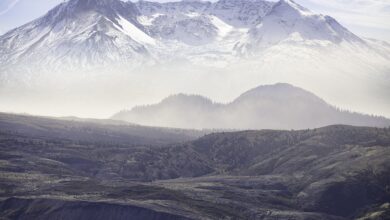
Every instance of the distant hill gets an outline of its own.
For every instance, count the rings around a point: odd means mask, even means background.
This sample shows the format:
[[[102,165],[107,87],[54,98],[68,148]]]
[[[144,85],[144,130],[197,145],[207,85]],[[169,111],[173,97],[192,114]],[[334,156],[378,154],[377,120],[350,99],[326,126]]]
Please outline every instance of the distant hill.
[[[336,124],[342,124],[360,126],[385,127],[390,125],[390,120],[383,117],[377,117],[340,110],[313,94],[300,88],[287,84],[277,84],[273,85],[260,86],[246,92],[230,103],[226,104],[216,103],[206,98],[201,96],[178,94],[169,97],[157,104],[145,106],[138,106],[129,111],[122,111],[114,115],[111,119],[121,120],[144,125],[183,128],[199,128],[240,129],[298,129],[313,128]]]

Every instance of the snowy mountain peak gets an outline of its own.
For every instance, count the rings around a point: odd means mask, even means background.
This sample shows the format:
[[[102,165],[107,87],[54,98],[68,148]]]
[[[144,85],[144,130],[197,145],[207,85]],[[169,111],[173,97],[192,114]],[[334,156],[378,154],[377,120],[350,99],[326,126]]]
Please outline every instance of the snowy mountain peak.
[[[311,11],[304,7],[291,0],[281,0],[275,4],[270,12],[273,13],[277,12],[278,10],[279,12],[288,11],[289,13],[296,12],[294,13],[298,13],[301,15],[311,15],[315,14],[311,12]]]
[[[79,11],[86,11],[91,10],[106,14],[109,13],[113,13],[130,14],[134,16],[134,15],[138,14],[138,10],[136,8],[134,3],[130,2],[131,1],[126,2],[119,0],[70,0],[66,5],[66,6],[69,10],[73,10],[74,12]]]
[[[70,0],[67,2],[65,2],[59,5],[47,13],[42,20],[46,24],[51,24],[60,22],[64,20],[79,19],[83,19],[92,13],[105,17],[112,20],[117,19],[119,14],[131,20],[135,20],[135,18],[138,14],[138,11],[133,3],[129,2],[123,2],[119,0]]]
[[[105,66],[114,62],[119,62],[124,63],[130,60],[136,62],[142,61],[151,59],[147,47],[148,45],[155,44],[155,40],[150,37],[145,31],[144,27],[138,23],[137,18],[139,12],[134,3],[117,0],[71,0],[57,6],[42,17],[8,33],[0,38],[0,47],[1,62],[6,66],[18,62],[17,68],[24,72],[36,68],[40,69],[43,66],[49,69],[56,68],[71,70],[82,68],[87,68],[101,66]]]
[[[0,69],[12,70],[11,66],[19,68],[25,63],[28,73],[35,65],[38,69],[42,66],[53,66],[57,68],[63,64],[68,64],[72,68],[78,68],[76,64],[93,67],[97,64],[109,64],[113,62],[128,63],[135,62],[139,64],[146,60],[151,63],[157,60],[170,62],[185,57],[189,62],[198,61],[208,61],[210,57],[223,63],[228,59],[235,59],[255,55],[267,48],[283,43],[291,43],[302,42],[306,45],[317,45],[338,44],[342,42],[350,42],[363,41],[343,27],[331,17],[315,14],[291,0],[281,0],[277,3],[263,0],[222,0],[215,2],[192,0],[165,3],[142,1],[136,2],[117,0],[70,0],[57,6],[42,17],[8,33],[0,37],[0,60],[3,65]]]
[[[254,28],[249,29],[249,41],[237,45],[237,51],[241,54],[252,53],[257,51],[262,48],[268,48],[274,45],[283,44],[301,44],[322,47],[330,44],[334,44],[338,45],[343,42],[360,43],[364,41],[355,35],[342,26],[331,17],[314,13],[291,0],[281,0],[273,5],[266,15],[261,18]]]

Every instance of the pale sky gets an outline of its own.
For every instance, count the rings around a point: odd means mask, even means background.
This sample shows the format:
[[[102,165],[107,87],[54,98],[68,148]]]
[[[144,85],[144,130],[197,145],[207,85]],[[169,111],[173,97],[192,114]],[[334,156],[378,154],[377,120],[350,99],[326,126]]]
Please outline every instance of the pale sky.
[[[315,12],[329,15],[337,19],[342,24],[356,34],[362,37],[367,37],[390,41],[390,0],[294,0],[298,3],[306,7]],[[45,14],[50,9],[64,0],[0,0],[0,35],[11,29],[17,27]],[[158,0],[161,2],[166,2],[170,0]]]

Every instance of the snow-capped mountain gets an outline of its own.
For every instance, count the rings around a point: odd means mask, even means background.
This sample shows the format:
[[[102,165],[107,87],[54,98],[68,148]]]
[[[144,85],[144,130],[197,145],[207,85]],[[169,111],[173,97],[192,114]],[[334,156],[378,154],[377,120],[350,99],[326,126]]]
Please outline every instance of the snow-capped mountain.
[[[137,2],[117,0],[67,0],[39,18],[0,36],[0,107],[17,106],[8,109],[24,111],[25,102],[17,103],[20,97],[27,97],[34,106],[50,93],[54,96],[46,103],[52,103],[64,97],[72,101],[83,96],[86,101],[79,101],[81,109],[100,109],[101,102],[113,104],[102,114],[107,115],[120,108],[132,97],[132,105],[157,100],[179,91],[221,97],[221,100],[229,100],[248,88],[261,84],[284,82],[293,84],[314,92],[332,103],[344,108],[380,115],[390,115],[390,103],[388,99],[390,79],[390,47],[388,43],[365,39],[352,33],[331,17],[314,13],[291,0],[270,1],[262,0],[220,0],[216,2],[189,0],[164,3],[141,1]],[[75,108],[68,106],[57,110],[65,113]],[[96,105],[90,104],[91,100],[97,100]],[[52,109],[45,106],[36,109]]]
[[[42,17],[23,26],[13,30],[0,37],[0,60],[2,64],[1,72],[9,72],[27,66],[27,70],[33,69],[32,67],[52,69],[52,67],[62,69],[96,66],[106,65],[112,63],[162,62],[167,59],[174,60],[178,57],[187,59],[193,62],[200,58],[212,56],[217,59],[237,58],[237,55],[262,51],[257,48],[267,48],[287,40],[291,41],[297,38],[314,42],[318,41],[336,44],[344,42],[365,44],[365,42],[342,26],[331,17],[315,14],[290,0],[281,0],[277,3],[260,0],[222,0],[213,3],[204,1],[192,0],[187,0],[179,2],[163,3],[140,1],[136,3],[113,0],[70,0],[57,6]]]
[[[373,126],[384,127],[390,125],[389,119],[342,111],[328,104],[322,99],[310,92],[288,84],[276,84],[274,85],[260,86],[244,93],[230,103],[224,104],[216,103],[207,98],[201,96],[180,94],[171,96],[154,105],[141,106],[135,107],[129,111],[122,111],[113,116],[112,119],[122,120],[143,125],[184,128],[207,129],[296,129],[313,128],[335,124],[344,124],[362,126]]]

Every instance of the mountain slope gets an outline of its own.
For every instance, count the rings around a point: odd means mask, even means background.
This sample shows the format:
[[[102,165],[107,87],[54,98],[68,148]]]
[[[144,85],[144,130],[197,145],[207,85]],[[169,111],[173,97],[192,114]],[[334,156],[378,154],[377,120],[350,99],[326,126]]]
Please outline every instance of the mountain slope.
[[[130,2],[125,3],[117,0],[70,0],[59,5],[50,11],[44,16],[21,27],[7,33],[0,38],[0,60],[3,64],[3,70],[8,65],[17,64],[16,68],[30,68],[40,65],[42,69],[54,67],[60,69],[72,68],[87,67],[90,65],[102,65],[115,61],[120,61],[122,62],[130,60],[136,61],[148,55],[147,46],[155,43],[155,41],[145,33],[143,27],[137,21],[138,11],[134,4]]]
[[[337,109],[311,93],[288,84],[274,84],[276,85],[263,86],[253,89],[243,94],[232,102],[227,104],[221,104],[215,103],[203,97],[198,96],[180,95],[172,96],[155,105],[135,107],[130,111],[123,111],[113,116],[112,119],[122,120],[147,125],[184,128],[214,128],[237,129],[295,129],[312,128],[335,124],[347,124],[352,125],[385,127],[390,125],[390,120],[383,118],[342,111]]]
[[[281,0],[272,6],[272,7],[257,25],[249,30],[249,45],[245,45],[253,49],[266,48],[284,41],[294,41],[303,39],[308,41],[312,41],[322,43],[340,44],[341,42],[358,43],[364,45],[364,41],[339,24],[336,20],[331,17],[322,15],[318,15],[290,0]]]

